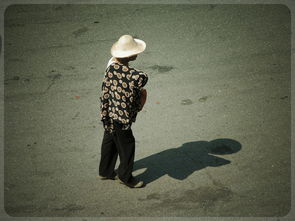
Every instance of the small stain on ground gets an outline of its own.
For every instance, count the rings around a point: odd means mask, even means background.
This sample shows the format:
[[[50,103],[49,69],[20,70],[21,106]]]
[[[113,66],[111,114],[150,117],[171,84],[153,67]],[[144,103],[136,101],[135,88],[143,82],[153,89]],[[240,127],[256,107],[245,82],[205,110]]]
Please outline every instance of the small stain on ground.
[[[206,102],[206,101],[208,98],[208,96],[204,96],[200,98],[199,101],[202,102]]]
[[[71,119],[74,120],[79,116],[80,112],[77,112],[73,118]]]
[[[62,10],[63,7],[62,6],[59,6],[55,7],[55,10]]]
[[[154,65],[147,68],[151,68],[152,70],[156,70],[160,73],[163,73],[171,71],[174,67],[170,66],[164,66],[158,65]]]
[[[63,69],[66,70],[74,70],[75,68],[75,67],[70,65],[68,66],[67,66]]]
[[[213,10],[217,5],[211,4],[209,6],[209,10]]]
[[[26,83],[30,82],[30,79],[26,78],[22,81]]]
[[[80,28],[77,30],[73,32],[74,37],[76,38],[80,36],[89,30],[87,29],[89,28],[83,27],[81,28]]]
[[[56,79],[58,79],[62,77],[63,76],[59,73],[55,74],[46,75],[48,76],[46,77],[51,78],[55,80]],[[56,72],[54,70],[51,72]]]
[[[191,105],[193,103],[192,100],[188,99],[184,99],[186,100],[182,100],[181,103],[183,105]]]
[[[152,208],[156,208],[160,207],[167,208],[185,208],[189,205],[199,206],[203,208],[203,209],[210,208],[214,207],[216,202],[221,201],[225,201],[229,200],[233,197],[234,193],[229,188],[222,186],[205,186],[194,189],[188,190],[183,192],[179,192],[176,197],[175,193],[170,192],[162,193],[163,194],[158,193],[154,193],[150,194],[144,199],[139,199],[142,201],[147,201],[151,200],[155,201],[153,204]]]

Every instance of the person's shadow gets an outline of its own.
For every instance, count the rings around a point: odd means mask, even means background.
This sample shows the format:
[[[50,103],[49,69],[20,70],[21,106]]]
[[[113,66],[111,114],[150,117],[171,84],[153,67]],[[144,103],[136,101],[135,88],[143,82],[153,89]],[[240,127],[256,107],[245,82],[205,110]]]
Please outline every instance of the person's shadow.
[[[137,179],[143,180],[146,184],[150,183],[167,174],[171,177],[179,180],[183,180],[196,171],[200,170],[209,166],[214,167],[222,166],[230,163],[230,161],[213,155],[221,155],[232,154],[238,152],[241,148],[241,144],[237,141],[230,139],[217,139],[209,142],[207,141],[198,141],[185,143],[181,146],[177,148],[168,149],[139,160],[134,163],[134,171],[140,169],[147,168],[143,173],[136,176]]]

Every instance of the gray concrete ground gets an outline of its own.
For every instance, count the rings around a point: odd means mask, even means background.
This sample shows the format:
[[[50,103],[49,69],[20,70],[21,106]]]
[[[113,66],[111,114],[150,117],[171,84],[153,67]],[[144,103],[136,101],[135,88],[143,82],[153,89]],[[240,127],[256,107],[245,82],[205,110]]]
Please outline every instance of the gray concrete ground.
[[[63,5],[17,5],[8,7],[5,16],[5,179],[5,210],[11,216],[87,216],[91,217],[130,216],[225,216],[278,217],[287,215],[291,207],[290,152],[290,64],[291,48],[290,13],[287,7],[280,5]],[[96,178],[103,129],[99,119],[99,103],[100,87],[106,64],[110,57],[109,50],[116,39],[127,33],[147,41],[147,49],[132,65],[147,72],[150,78],[147,85],[148,101],[133,127],[137,142],[134,174],[148,183],[144,189],[130,189],[113,181],[102,181]]]

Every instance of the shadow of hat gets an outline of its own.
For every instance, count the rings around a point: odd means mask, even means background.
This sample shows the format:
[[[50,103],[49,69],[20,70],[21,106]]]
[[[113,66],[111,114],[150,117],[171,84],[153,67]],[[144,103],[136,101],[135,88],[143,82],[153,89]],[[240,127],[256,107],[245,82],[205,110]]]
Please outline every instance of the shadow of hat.
[[[237,141],[230,139],[222,138],[224,139],[216,139],[209,142],[208,149],[208,153],[219,155],[233,154],[241,150],[242,145]]]

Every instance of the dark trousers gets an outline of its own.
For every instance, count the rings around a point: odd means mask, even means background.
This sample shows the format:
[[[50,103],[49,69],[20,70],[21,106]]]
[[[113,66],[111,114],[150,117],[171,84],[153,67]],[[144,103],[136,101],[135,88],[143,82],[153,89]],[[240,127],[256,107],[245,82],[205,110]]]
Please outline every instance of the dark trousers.
[[[120,124],[116,123],[114,132],[110,133],[105,130],[101,148],[101,158],[99,166],[99,175],[106,177],[113,177],[116,175],[115,171],[115,165],[119,154],[120,163],[117,172],[119,179],[125,183],[131,182],[133,178],[132,174],[134,161],[135,149],[135,139],[131,129],[126,130],[122,130]]]

